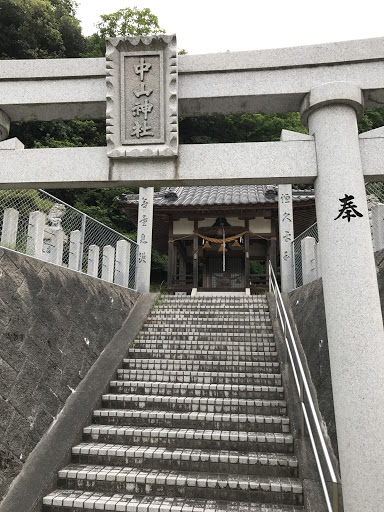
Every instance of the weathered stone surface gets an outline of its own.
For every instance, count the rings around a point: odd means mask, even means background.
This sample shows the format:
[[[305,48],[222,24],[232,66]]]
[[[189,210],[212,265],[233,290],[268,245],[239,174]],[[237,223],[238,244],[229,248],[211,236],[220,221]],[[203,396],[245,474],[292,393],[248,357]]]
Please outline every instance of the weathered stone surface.
[[[383,316],[384,318],[384,262],[384,248],[383,250],[377,251],[375,254],[375,261],[377,270],[378,284],[379,288],[379,292],[381,299],[381,308]]]
[[[337,456],[338,452],[335,419],[333,405],[333,400],[328,347],[324,301],[321,278],[306,285],[302,286],[288,294],[289,300],[296,325],[311,374],[312,381],[316,389],[319,406],[334,451]]]
[[[75,148],[53,148],[26,150],[18,152],[4,151],[2,156],[1,180],[5,188],[21,188],[21,184],[30,188],[60,188],[66,182],[66,187],[81,188],[91,185],[95,187],[118,186],[159,186],[159,183],[171,185],[186,185],[217,184],[218,179],[222,180],[220,184],[247,183],[271,184],[282,183],[312,183],[316,176],[316,163],[313,141],[307,140],[281,144],[276,142],[180,145],[178,165],[170,158],[156,160],[143,158],[138,166],[134,159],[113,160],[110,164],[105,147]]]
[[[377,107],[383,102],[383,75],[382,71],[383,39],[378,38],[290,48],[241,52],[225,52],[217,54],[179,56],[179,107],[181,116],[214,113],[248,113],[297,111],[303,95],[317,84],[341,79],[359,83],[367,92],[367,107]],[[31,61],[21,60],[2,61],[0,72],[0,92],[3,108],[13,121],[87,118],[92,119],[103,118],[106,110],[105,59],[88,59],[44,59]],[[24,87],[14,87],[18,80]],[[356,78],[356,72],[360,72],[360,78]]]
[[[0,475],[0,496],[4,495],[11,481],[19,472],[23,463],[64,405],[66,400],[83,378],[128,315],[138,296],[136,292],[77,273],[0,247]]]
[[[283,292],[288,292],[292,290],[293,286],[293,274],[292,251],[292,242],[294,238],[293,225],[292,185],[279,185],[278,190],[279,226],[279,242],[281,259],[280,257],[281,286]]]
[[[318,175],[315,182],[316,212],[320,244],[320,252],[332,380],[335,415],[337,426],[340,468],[343,479],[343,495],[345,507],[349,512],[359,512],[365,508],[373,510],[380,508],[384,500],[384,489],[379,482],[384,470],[384,450],[381,426],[384,422],[384,410],[376,405],[384,402],[384,337],[383,322],[374,261],[356,116],[363,113],[363,99],[361,89],[354,83],[338,81],[313,88],[303,101],[301,114],[304,121],[308,118],[309,133],[315,134]],[[353,204],[353,211],[347,208]]]
[[[108,38],[106,42],[107,109],[106,109],[108,156],[112,158],[143,157],[168,157],[177,156],[178,144],[178,123],[177,114],[178,110],[177,87],[177,58],[176,35],[162,35]]]
[[[138,228],[137,232],[138,250],[136,284],[137,290],[143,293],[149,292],[150,286],[151,264],[152,235],[153,227],[153,201],[154,187],[145,188],[140,186],[139,192],[140,190],[138,217]]]
[[[317,396],[320,410],[334,449],[335,454],[338,454],[332,390],[328,349],[328,343],[322,283],[322,279],[318,279],[297,289],[288,294],[294,319],[300,336],[301,343],[305,352],[313,383],[317,391]],[[382,313],[384,317],[384,249],[375,253],[375,258]]]
[[[8,137],[10,129],[10,119],[9,117],[4,111],[0,110],[0,140],[2,141]]]

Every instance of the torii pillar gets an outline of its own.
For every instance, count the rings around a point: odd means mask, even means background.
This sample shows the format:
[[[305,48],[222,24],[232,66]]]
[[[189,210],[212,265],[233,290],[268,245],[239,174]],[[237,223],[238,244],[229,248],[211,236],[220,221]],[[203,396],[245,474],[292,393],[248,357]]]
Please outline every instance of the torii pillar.
[[[307,122],[310,134],[315,138],[318,172],[315,182],[316,208],[320,245],[320,250],[335,412],[345,512],[379,511],[383,509],[384,493],[384,333],[370,229],[357,126],[357,116],[363,113],[363,93],[357,85],[344,82],[334,82],[321,85],[311,90],[302,103],[301,111],[303,122]]]

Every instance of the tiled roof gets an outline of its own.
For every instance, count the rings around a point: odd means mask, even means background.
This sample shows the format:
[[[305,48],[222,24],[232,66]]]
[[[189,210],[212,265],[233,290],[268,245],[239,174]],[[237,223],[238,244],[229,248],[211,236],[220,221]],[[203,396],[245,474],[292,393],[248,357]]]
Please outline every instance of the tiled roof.
[[[276,203],[278,190],[277,186],[273,185],[235,185],[233,186],[204,186],[182,187],[164,187],[154,195],[154,205],[159,206],[197,206],[230,205],[244,205],[272,203]],[[293,202],[314,201],[314,190],[295,190],[293,193]],[[123,194],[119,199],[119,203],[138,203],[138,194]]]

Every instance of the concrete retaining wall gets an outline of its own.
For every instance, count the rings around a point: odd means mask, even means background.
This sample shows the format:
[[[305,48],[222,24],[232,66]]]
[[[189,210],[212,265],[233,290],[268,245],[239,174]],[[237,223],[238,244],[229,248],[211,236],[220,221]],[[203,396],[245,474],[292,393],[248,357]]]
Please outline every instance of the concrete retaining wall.
[[[321,279],[316,280],[289,293],[288,297],[296,325],[306,357],[312,380],[317,392],[318,404],[335,453],[338,456],[336,429],[333,404],[333,400],[327,337],[323,292]],[[383,316],[384,316],[384,249],[375,253],[379,289]]]
[[[113,336],[119,330],[139,296],[136,292],[5,249],[0,247],[0,497],[5,494],[11,482],[20,471],[24,462],[62,408],[67,398],[76,388]]]

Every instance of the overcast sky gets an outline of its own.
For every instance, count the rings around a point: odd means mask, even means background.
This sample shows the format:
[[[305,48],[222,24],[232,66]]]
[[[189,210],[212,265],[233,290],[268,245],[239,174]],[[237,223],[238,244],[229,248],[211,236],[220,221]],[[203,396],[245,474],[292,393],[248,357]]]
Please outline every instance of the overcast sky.
[[[384,36],[384,0],[367,0],[363,2],[351,0],[237,0],[230,2],[215,0],[106,0],[77,0],[79,5],[77,16],[81,21],[84,35],[92,34],[101,14],[108,14],[126,7],[150,8],[151,12],[158,16],[160,26],[169,34],[177,33],[178,48],[187,50],[190,54],[263,49],[313,44]]]

